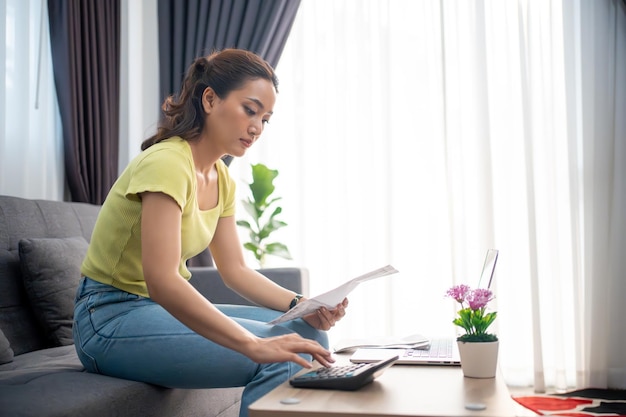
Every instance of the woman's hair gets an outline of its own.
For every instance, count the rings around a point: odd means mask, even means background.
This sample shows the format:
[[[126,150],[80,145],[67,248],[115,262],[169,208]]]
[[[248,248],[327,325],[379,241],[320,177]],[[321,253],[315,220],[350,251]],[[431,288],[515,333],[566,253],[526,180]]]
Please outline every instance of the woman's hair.
[[[265,61],[254,53],[239,49],[226,49],[204,57],[199,57],[192,63],[188,70],[179,95],[166,97],[162,105],[162,117],[158,125],[156,134],[145,140],[141,146],[142,151],[165,139],[175,136],[179,136],[189,141],[197,140],[201,131],[206,117],[202,104],[202,97],[206,87],[211,87],[219,98],[223,99],[232,91],[242,88],[246,82],[256,79],[265,79],[272,82],[276,91],[278,86],[278,80],[271,66]]]

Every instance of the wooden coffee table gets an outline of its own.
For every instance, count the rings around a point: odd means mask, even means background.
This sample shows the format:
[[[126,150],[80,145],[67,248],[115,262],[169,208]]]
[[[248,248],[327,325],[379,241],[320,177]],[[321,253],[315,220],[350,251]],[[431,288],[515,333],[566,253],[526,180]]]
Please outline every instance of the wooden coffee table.
[[[341,417],[374,416],[382,417],[403,416],[434,416],[438,417],[481,416],[502,417],[515,416],[514,402],[501,375],[488,379],[465,378],[460,367],[452,366],[428,366],[394,365],[388,369],[372,383],[356,391],[342,391],[292,388],[287,381],[250,406],[249,413],[250,417],[270,417],[291,416],[324,417],[332,416]],[[347,363],[350,355],[336,355],[337,363]],[[280,401],[295,399],[296,404],[286,404]],[[484,410],[474,410],[476,405],[485,405]]]

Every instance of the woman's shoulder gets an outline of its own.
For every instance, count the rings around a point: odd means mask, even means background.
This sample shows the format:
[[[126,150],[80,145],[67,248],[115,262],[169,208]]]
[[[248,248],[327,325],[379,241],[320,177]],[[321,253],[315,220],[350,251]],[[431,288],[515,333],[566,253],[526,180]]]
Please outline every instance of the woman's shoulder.
[[[193,162],[191,157],[185,150],[183,139],[172,138],[153,145],[143,151],[133,160],[122,174],[124,191],[124,195],[133,195],[148,191],[155,192],[160,192],[170,195],[182,207],[193,197],[195,188]]]
[[[176,136],[163,140],[151,146],[142,152],[142,154],[148,154],[160,151],[167,150],[175,151],[186,154],[190,152],[190,148],[188,142],[182,138],[177,136]]]
[[[135,159],[136,163],[139,164],[147,160],[153,161],[158,160],[162,163],[169,163],[174,164],[185,161],[191,161],[192,159],[190,148],[186,141],[179,137],[173,137],[155,144],[140,153]]]

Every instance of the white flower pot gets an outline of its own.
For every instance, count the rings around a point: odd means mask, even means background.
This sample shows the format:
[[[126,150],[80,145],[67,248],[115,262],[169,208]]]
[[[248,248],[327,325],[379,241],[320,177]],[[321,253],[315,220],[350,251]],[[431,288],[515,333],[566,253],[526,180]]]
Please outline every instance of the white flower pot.
[[[491,342],[465,342],[457,341],[461,360],[461,366],[465,377],[478,378],[493,378],[496,374],[498,354],[499,341]]]

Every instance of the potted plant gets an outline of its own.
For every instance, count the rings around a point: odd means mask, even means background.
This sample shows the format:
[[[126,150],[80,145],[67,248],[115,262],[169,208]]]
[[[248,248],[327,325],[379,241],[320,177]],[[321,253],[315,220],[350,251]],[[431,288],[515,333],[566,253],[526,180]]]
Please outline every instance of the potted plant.
[[[494,299],[492,291],[488,289],[472,289],[467,285],[463,284],[450,288],[445,294],[460,304],[461,309],[457,312],[458,316],[453,320],[454,324],[464,329],[465,333],[456,338],[461,358],[461,364],[465,377],[485,378],[495,377],[496,372],[499,341],[497,335],[486,332],[497,316],[497,311],[487,312],[487,304]]]
[[[283,211],[281,207],[275,205],[282,197],[271,197],[275,190],[273,182],[278,175],[278,171],[270,169],[261,163],[252,165],[252,181],[249,185],[251,195],[242,201],[246,212],[250,215],[252,222],[245,220],[238,220],[236,224],[248,230],[250,241],[244,243],[244,248],[251,251],[262,268],[265,263],[266,256],[271,255],[281,257],[285,259],[292,259],[289,250],[285,244],[277,242],[266,243],[269,235],[288,224],[275,218]]]

